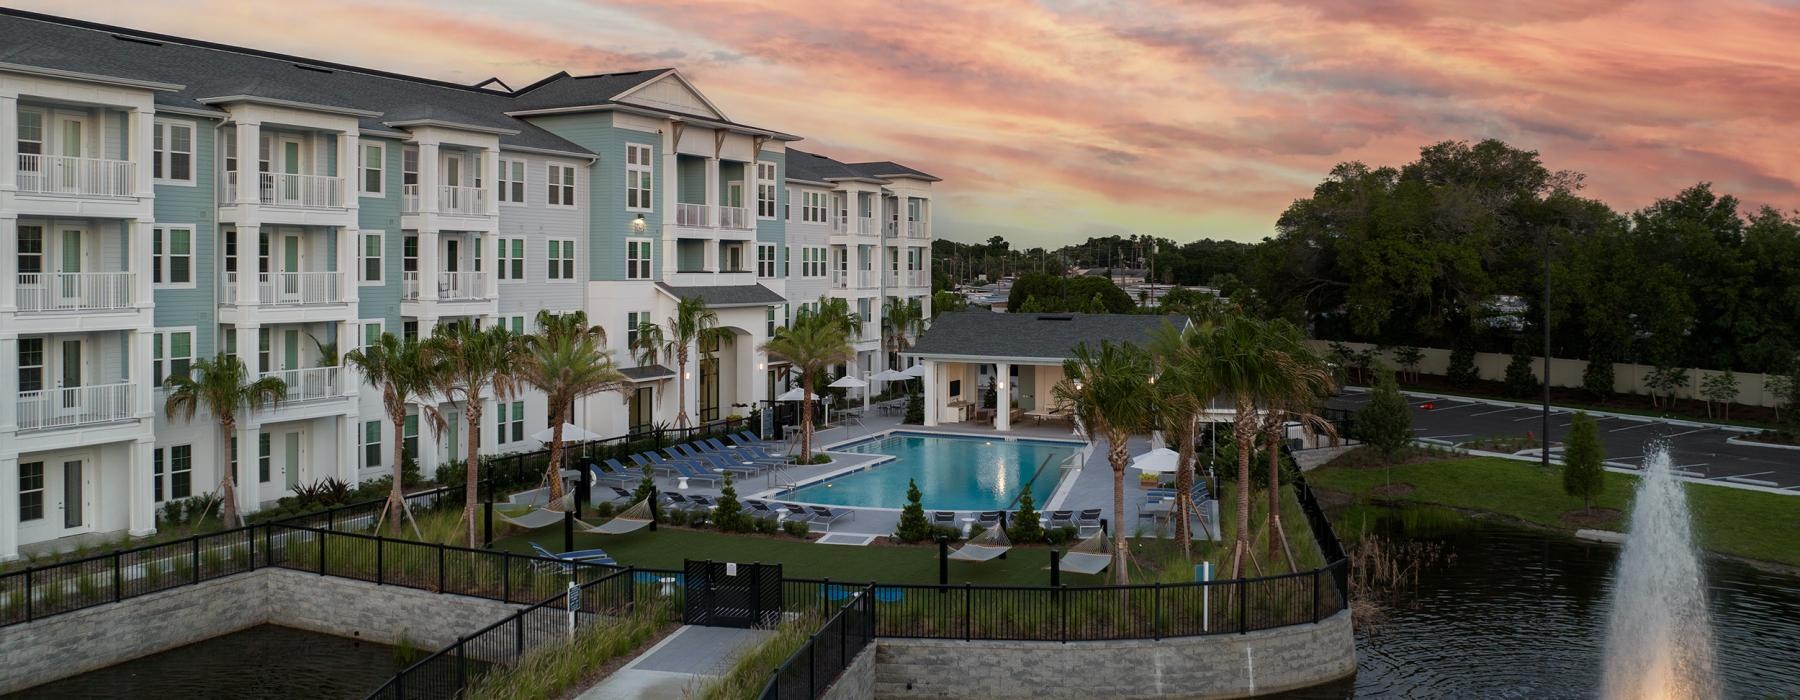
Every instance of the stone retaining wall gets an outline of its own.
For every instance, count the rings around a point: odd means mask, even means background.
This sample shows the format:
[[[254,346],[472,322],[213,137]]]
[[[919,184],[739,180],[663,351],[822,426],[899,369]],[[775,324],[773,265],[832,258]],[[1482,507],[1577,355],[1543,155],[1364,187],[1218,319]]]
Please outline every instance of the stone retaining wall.
[[[403,638],[422,650],[435,650],[515,612],[520,607],[497,602],[275,568],[264,568],[0,629],[0,695],[263,624],[274,624],[390,645]]]
[[[873,694],[859,696],[889,698],[915,697],[1044,700],[1104,698],[1233,698],[1303,688],[1354,674],[1357,657],[1348,610],[1318,623],[1248,633],[1147,640],[1060,643],[1040,642],[966,641],[880,638],[876,649]]]
[[[876,649],[880,641],[865,647],[825,692],[822,696],[822,700],[865,700],[875,697],[876,674],[875,669]]]

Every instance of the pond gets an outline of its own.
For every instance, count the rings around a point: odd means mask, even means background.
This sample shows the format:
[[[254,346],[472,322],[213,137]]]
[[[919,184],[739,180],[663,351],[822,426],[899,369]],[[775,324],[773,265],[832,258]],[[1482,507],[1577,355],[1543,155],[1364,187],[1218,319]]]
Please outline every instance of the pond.
[[[1379,532],[1397,540],[1438,544],[1445,562],[1423,569],[1410,602],[1387,606],[1387,619],[1377,627],[1357,624],[1359,671],[1354,679],[1286,695],[1291,698],[1401,697],[1590,698],[1599,693],[1609,591],[1619,547],[1469,518],[1448,510],[1415,507],[1400,509],[1353,507],[1336,519],[1340,533]],[[1766,571],[1735,561],[1711,558],[1706,561],[1708,591],[1717,647],[1717,664],[1727,697],[1800,697],[1800,577]]]
[[[29,689],[6,698],[40,698],[362,698],[388,680],[402,667],[393,647],[347,638],[271,625],[261,625]]]

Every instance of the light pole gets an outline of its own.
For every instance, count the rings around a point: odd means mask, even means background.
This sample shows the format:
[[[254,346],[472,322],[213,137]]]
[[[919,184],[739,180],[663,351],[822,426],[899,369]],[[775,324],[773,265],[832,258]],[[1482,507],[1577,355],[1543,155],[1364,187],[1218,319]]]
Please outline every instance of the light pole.
[[[1542,437],[1541,458],[1541,467],[1547,471],[1550,467],[1550,408],[1551,354],[1551,317],[1550,308],[1551,286],[1551,227],[1545,225],[1543,233],[1544,274],[1542,303],[1543,309],[1543,375],[1542,379],[1543,399],[1541,415]]]

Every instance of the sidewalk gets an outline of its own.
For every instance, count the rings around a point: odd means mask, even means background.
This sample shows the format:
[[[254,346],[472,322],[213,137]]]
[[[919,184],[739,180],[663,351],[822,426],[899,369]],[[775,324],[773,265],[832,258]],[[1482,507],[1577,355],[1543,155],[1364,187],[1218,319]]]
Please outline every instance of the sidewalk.
[[[738,654],[754,646],[774,633],[768,630],[691,626],[684,626],[608,677],[578,695],[578,700],[617,700],[639,698],[650,700],[682,700],[697,694],[709,679],[725,675]]]

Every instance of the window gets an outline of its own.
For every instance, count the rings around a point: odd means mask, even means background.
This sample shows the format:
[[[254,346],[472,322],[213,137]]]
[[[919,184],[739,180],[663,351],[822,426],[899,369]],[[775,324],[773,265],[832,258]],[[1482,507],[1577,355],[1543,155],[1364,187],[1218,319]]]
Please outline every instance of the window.
[[[258,473],[260,482],[267,483],[271,480],[271,468],[272,464],[271,447],[271,435],[267,433],[258,433]]]
[[[759,278],[772,278],[776,276],[777,262],[777,245],[760,242],[757,246],[757,273]]]
[[[152,230],[151,248],[152,256],[151,271],[153,284],[166,287],[192,287],[194,283],[192,268],[192,254],[193,228],[187,227],[154,226]]]
[[[631,279],[651,279],[651,252],[652,242],[648,239],[627,239],[626,278]]]
[[[766,335],[773,337],[777,331],[776,314],[775,306],[770,306],[766,308]]]
[[[361,235],[362,243],[360,253],[360,282],[367,284],[380,284],[383,277],[383,234],[379,232],[365,232]]]
[[[417,414],[406,415],[404,423],[403,440],[403,453],[405,457],[416,461],[418,457],[418,440],[419,418]]]
[[[43,462],[20,462],[19,467],[19,517],[21,522],[35,520],[43,518],[44,478]]]
[[[187,376],[193,358],[192,331],[184,331],[155,332],[152,341],[152,380],[155,387],[163,387],[168,377]]]
[[[165,501],[165,454],[163,449],[157,448],[152,450],[152,473],[153,501],[159,503]]]
[[[523,440],[525,436],[524,432],[525,426],[524,420],[525,412],[523,401],[516,401],[509,404],[505,402],[497,402],[498,414],[496,444],[516,443]]]
[[[419,242],[417,235],[408,235],[403,237],[402,261],[403,273],[416,273],[418,269]]]
[[[381,434],[382,430],[381,421],[365,421],[363,435],[364,467],[375,467],[381,465],[382,455]]]
[[[794,198],[792,188],[786,188],[787,195],[782,204],[782,218],[787,221],[792,222],[791,208],[791,204]]]
[[[498,279],[505,280],[525,280],[525,251],[526,243],[525,239],[507,239],[501,238],[499,242],[499,269],[497,275]]]
[[[803,202],[802,221],[810,223],[825,223],[828,219],[828,194],[823,192],[805,191],[803,195]]]
[[[156,180],[192,184],[194,180],[193,166],[194,162],[194,126],[191,122],[157,121],[153,129],[153,176]]]
[[[20,155],[43,155],[43,113],[33,110],[19,109],[18,116],[17,150]],[[31,159],[21,158],[20,169],[26,171],[42,171],[42,166]]]
[[[499,159],[498,186],[498,201],[508,203],[521,204],[525,203],[525,192],[526,184],[525,180],[526,164],[524,160]]]
[[[627,144],[626,173],[627,196],[626,209],[633,211],[653,211],[652,163],[653,159],[651,146],[642,144]]]
[[[384,332],[383,325],[383,321],[377,320],[372,321],[364,321],[362,325],[362,341],[359,348],[366,348],[377,345],[381,342],[381,339]]]
[[[361,192],[366,195],[381,195],[384,191],[385,155],[385,145],[381,143],[373,143],[363,142],[361,146]]]
[[[824,277],[827,273],[828,248],[816,246],[805,246],[801,248],[802,258],[802,277]]]
[[[552,163],[547,165],[547,205],[552,206],[572,207],[576,205],[575,194],[576,172],[574,166]]]
[[[262,372],[268,372],[273,368],[272,361],[272,328],[266,327],[258,327],[258,363],[255,371]]]
[[[191,494],[192,449],[190,445],[178,445],[170,448],[169,472],[170,478],[169,498],[174,499],[188,498]]]
[[[18,387],[19,392],[35,392],[44,390],[43,375],[44,371],[43,338],[18,338],[18,364],[19,368]]]
[[[418,183],[419,159],[419,151],[415,148],[405,148],[403,152],[403,187],[416,187]]]
[[[418,336],[418,321],[403,321],[402,334],[402,340],[416,340]]]
[[[573,240],[553,240],[548,241],[547,278],[553,280],[575,280],[574,269],[574,250],[575,244]]]
[[[522,315],[519,315],[510,317],[510,325],[506,327],[515,335],[524,335],[526,327],[526,317]]]
[[[777,171],[776,166],[773,162],[759,161],[757,165],[757,177],[756,188],[758,217],[762,219],[774,219],[776,214],[777,194]]]
[[[637,344],[640,336],[640,328],[645,324],[650,322],[650,312],[644,311],[628,312],[626,319],[626,351],[631,353]]]

